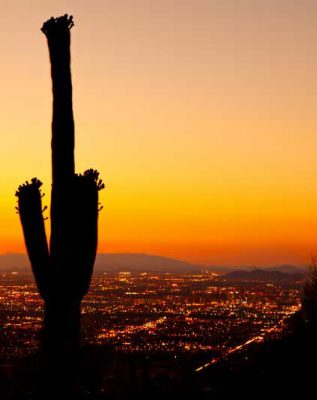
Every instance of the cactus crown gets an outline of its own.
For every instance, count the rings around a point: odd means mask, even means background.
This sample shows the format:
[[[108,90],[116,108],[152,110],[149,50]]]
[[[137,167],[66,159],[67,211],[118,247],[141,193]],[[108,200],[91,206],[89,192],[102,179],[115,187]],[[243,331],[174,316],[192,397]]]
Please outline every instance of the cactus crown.
[[[31,179],[31,182],[26,181],[26,182],[20,185],[19,185],[18,189],[15,194],[16,197],[21,198],[23,195],[34,192],[38,192],[40,187],[42,186],[42,182],[38,179],[35,177]]]
[[[59,33],[69,33],[69,30],[74,26],[73,17],[74,16],[68,16],[68,14],[64,14],[66,15],[56,18],[52,17],[44,23],[41,29],[42,32],[48,37],[53,36]]]

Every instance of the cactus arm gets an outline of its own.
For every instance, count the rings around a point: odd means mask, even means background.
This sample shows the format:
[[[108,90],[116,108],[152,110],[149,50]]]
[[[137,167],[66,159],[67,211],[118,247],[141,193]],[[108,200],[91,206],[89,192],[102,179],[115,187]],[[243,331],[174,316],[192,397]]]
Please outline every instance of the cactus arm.
[[[88,292],[97,250],[98,234],[98,192],[105,187],[100,179],[97,171],[91,169],[86,171],[81,175],[75,175],[74,180],[73,193],[75,201],[72,207],[73,225],[74,228],[72,237],[73,245],[76,249],[74,256],[73,271],[71,271],[72,279],[77,281],[73,286],[74,290],[74,297],[81,298]]]
[[[29,259],[31,264],[32,269],[40,295],[45,299],[47,295],[48,288],[49,258],[49,254],[45,230],[44,223],[40,187],[42,183],[34,177],[31,182],[32,183],[27,182],[19,187],[16,195],[18,198],[18,210],[23,230],[25,242]]]

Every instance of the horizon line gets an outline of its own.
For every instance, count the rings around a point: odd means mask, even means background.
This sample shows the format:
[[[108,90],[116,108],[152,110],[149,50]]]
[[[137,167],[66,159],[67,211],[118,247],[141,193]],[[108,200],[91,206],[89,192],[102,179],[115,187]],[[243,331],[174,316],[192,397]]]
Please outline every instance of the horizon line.
[[[270,268],[276,266],[276,267],[285,266],[302,267],[306,268],[309,267],[309,264],[291,264],[286,262],[284,263],[276,263],[275,265],[271,264],[270,265],[266,264],[258,264],[254,263],[246,264],[216,264],[200,263],[192,262],[182,259],[177,258],[172,256],[166,256],[157,254],[132,252],[97,252],[97,256],[100,255],[134,255],[158,257],[185,263],[201,267],[223,267],[246,268],[255,267],[255,268],[259,267]],[[27,257],[27,252],[7,252],[5,253],[0,253],[0,257],[8,255],[23,255]]]

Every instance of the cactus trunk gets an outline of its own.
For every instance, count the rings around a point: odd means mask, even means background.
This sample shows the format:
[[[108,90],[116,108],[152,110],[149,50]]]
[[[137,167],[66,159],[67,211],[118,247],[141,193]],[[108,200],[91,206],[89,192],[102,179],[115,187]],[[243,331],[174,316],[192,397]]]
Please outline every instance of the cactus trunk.
[[[63,359],[64,356],[72,356],[77,353],[79,348],[80,330],[80,301],[70,300],[70,299],[51,296],[45,303],[44,321],[43,340],[43,346],[46,354],[50,356],[50,359],[55,358],[59,360]]]

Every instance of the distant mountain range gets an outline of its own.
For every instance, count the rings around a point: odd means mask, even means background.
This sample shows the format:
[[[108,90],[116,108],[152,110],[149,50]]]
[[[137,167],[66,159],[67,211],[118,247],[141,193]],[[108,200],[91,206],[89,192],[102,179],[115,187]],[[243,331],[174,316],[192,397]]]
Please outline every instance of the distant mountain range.
[[[234,271],[227,274],[222,277],[229,280],[253,281],[257,280],[262,281],[287,281],[291,280],[294,281],[303,279],[305,275],[304,271],[296,272],[282,272],[279,270],[269,269],[265,270],[256,268],[252,270],[246,271]],[[295,271],[292,268],[291,271]]]
[[[155,272],[190,273],[195,273],[200,272],[203,266],[198,265],[170,258],[152,255],[128,253],[115,253],[113,254],[98,254],[95,265],[95,270],[101,272],[116,272],[120,271],[143,272]]]
[[[175,259],[158,256],[144,254],[124,253],[119,253],[109,254],[101,253],[96,256],[95,269],[96,272],[117,272],[121,271],[134,272],[160,272],[183,273],[195,273],[200,272],[203,266],[181,261]],[[0,255],[0,270],[13,271],[21,271],[30,270],[29,260],[25,254],[15,253],[6,254]]]
[[[302,268],[289,265],[285,265],[274,267],[265,268],[260,270],[255,267],[223,267],[200,265],[165,257],[145,254],[133,253],[101,253],[97,255],[95,266],[95,271],[100,272],[116,272],[120,271],[141,272],[159,272],[182,273],[198,273],[203,270],[208,270],[212,272],[229,273],[245,273],[257,271],[262,271],[266,273],[272,272],[273,274],[277,272],[292,274],[302,274],[305,270]],[[0,255],[0,270],[19,271],[31,270],[27,256],[21,253],[9,253]],[[252,274],[246,276],[252,276]]]
[[[278,267],[271,267],[267,268],[267,270],[272,271],[277,271],[285,273],[294,274],[301,274],[307,272],[305,268],[302,268],[291,265],[282,265]]]
[[[306,272],[307,268],[308,267],[288,265],[287,264],[283,265],[280,265],[271,267],[267,267],[247,266],[211,266],[205,267],[208,269],[212,271],[217,272],[222,274],[226,274],[235,271],[252,271],[257,269],[261,269],[267,271],[278,271],[286,273],[301,273]]]
[[[29,261],[26,255],[21,253],[6,253],[8,254],[4,254],[0,255],[0,270],[3,271],[17,271],[29,269],[30,267]]]

